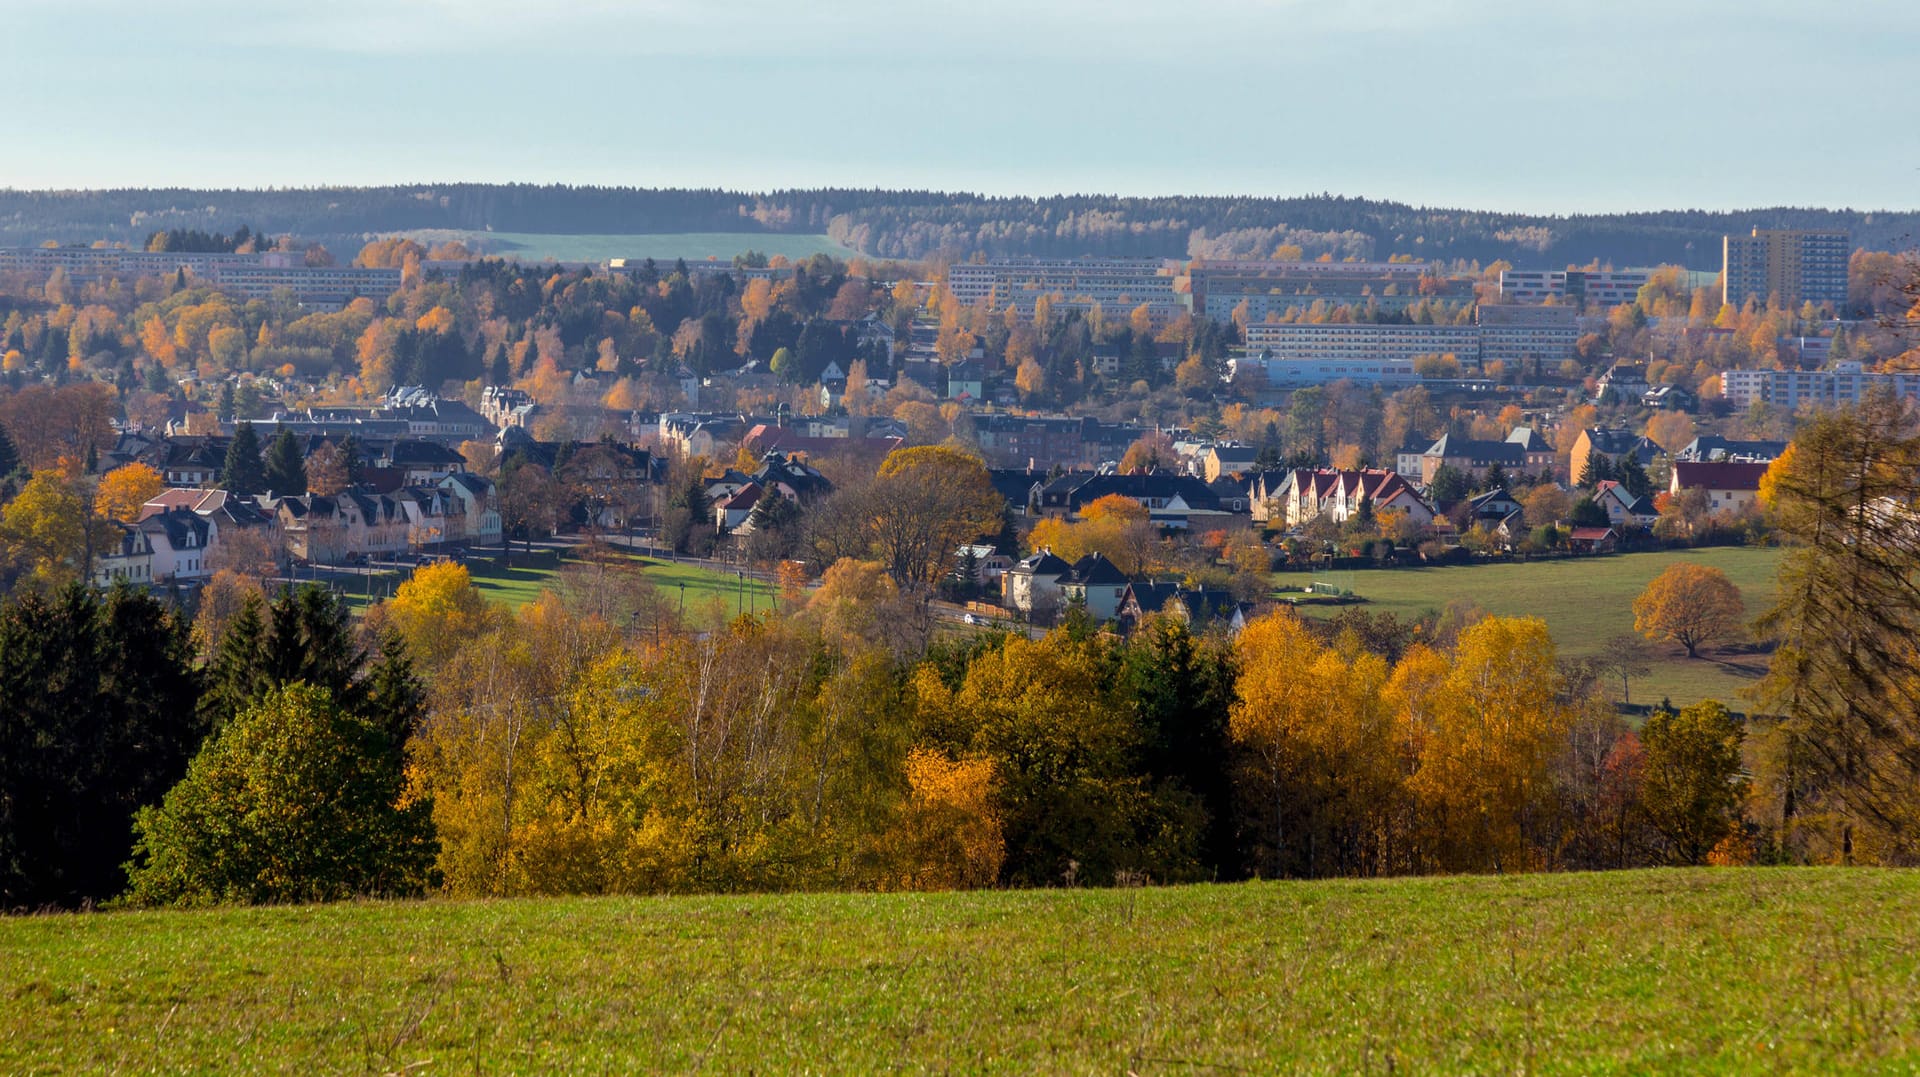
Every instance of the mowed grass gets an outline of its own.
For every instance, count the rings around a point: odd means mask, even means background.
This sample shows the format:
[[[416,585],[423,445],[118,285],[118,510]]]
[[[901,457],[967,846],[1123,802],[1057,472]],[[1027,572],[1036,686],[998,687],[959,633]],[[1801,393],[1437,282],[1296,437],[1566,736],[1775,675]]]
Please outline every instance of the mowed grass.
[[[1199,1072],[1697,1073],[1914,1071],[1920,1052],[1920,873],[1860,869],[1704,869],[1603,874],[1222,885],[1136,890],[441,902],[51,916],[0,920],[0,1072],[816,1072],[1194,1073]]]
[[[1361,608],[1411,618],[1456,599],[1474,602],[1495,616],[1538,616],[1545,620],[1563,657],[1595,655],[1609,638],[1633,632],[1632,603],[1650,581],[1675,562],[1693,562],[1722,569],[1742,592],[1750,618],[1768,610],[1776,596],[1776,576],[1782,553],[1778,548],[1717,547],[1554,560],[1426,568],[1322,573],[1292,572],[1276,574],[1277,585],[1303,587],[1317,579],[1351,589],[1368,601]],[[1652,672],[1631,682],[1634,702],[1656,702],[1665,696],[1678,706],[1713,697],[1740,711],[1750,706],[1741,694],[1764,673],[1767,657],[1748,645],[1738,645],[1689,660],[1678,646],[1657,646]],[[1303,614],[1332,616],[1338,607],[1302,607]]]
[[[549,234],[442,229],[422,229],[397,233],[429,246],[457,240],[478,253],[524,261],[603,262],[612,258],[701,261],[711,259],[726,261],[749,250],[772,256],[778,254],[799,262],[820,252],[845,259],[860,253],[837,244],[823,234],[723,233],[615,234]]]
[[[708,628],[738,614],[763,612],[774,608],[777,593],[771,585],[749,576],[743,580],[735,575],[681,562],[635,557],[618,571],[640,571],[678,611],[683,606],[688,621]],[[542,590],[560,590],[561,568],[516,566],[504,569],[491,558],[466,562],[476,588],[489,599],[516,609],[538,599]]]

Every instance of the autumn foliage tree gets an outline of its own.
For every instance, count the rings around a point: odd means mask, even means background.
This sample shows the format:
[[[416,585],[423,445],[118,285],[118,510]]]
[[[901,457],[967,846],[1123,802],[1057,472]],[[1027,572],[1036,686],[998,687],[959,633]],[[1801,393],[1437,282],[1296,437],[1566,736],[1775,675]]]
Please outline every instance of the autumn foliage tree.
[[[139,519],[143,506],[166,489],[160,472],[145,463],[134,462],[108,472],[102,476],[95,496],[94,511],[101,518],[131,523]]]
[[[1762,687],[1763,703],[1786,718],[1771,732],[1766,783],[1780,790],[1780,814],[1773,822],[1782,843],[1811,857],[1903,864],[1920,863],[1920,707],[1920,653],[1913,642],[1920,631],[1920,558],[1913,539],[1914,491],[1920,488],[1920,427],[1909,402],[1876,395],[1856,407],[1821,416],[1801,427],[1788,458],[1769,471],[1766,489],[1776,527],[1794,542],[1782,565],[1778,603],[1760,620],[1759,631],[1778,644]]]
[[[905,770],[909,792],[898,823],[887,841],[890,871],[882,885],[910,890],[936,890],[991,887],[997,881],[1006,855],[1004,829],[994,799],[994,765],[987,759],[951,759],[937,751],[918,747],[908,753]]]
[[[873,482],[833,510],[859,514],[860,524],[872,553],[903,588],[928,589],[950,571],[957,548],[998,530],[1002,503],[980,458],[960,449],[943,446],[917,446],[894,450],[884,459]]]
[[[1674,713],[1662,711],[1649,717],[1638,738],[1644,747],[1643,776],[1640,803],[1654,832],[1659,836],[1662,854],[1668,863],[1687,865],[1706,864],[1708,855],[1735,829],[1746,782],[1741,776],[1744,726],[1719,703],[1708,700]]]
[[[1422,699],[1409,692],[1401,697],[1421,712],[1412,735],[1419,746],[1418,765],[1408,784],[1420,800],[1420,824],[1430,865],[1448,871],[1524,871],[1541,867],[1544,832],[1551,822],[1550,764],[1568,726],[1568,716],[1558,700],[1555,649],[1543,622],[1535,618],[1487,618],[1461,632],[1452,663]]]
[[[1265,616],[1248,625],[1235,644],[1241,671],[1229,729],[1243,754],[1243,816],[1263,875],[1350,874],[1380,872],[1404,855],[1401,819],[1411,752],[1402,717],[1389,710],[1383,694],[1389,673],[1386,661],[1351,644],[1328,648],[1290,611]]]
[[[467,566],[447,560],[420,566],[400,586],[382,610],[389,625],[400,634],[410,653],[428,669],[437,669],[450,658],[456,648],[469,645],[489,627],[497,611],[473,585]]]
[[[1697,657],[1700,649],[1738,635],[1745,617],[1745,604],[1740,592],[1722,570],[1694,563],[1683,562],[1672,565],[1651,581],[1634,603],[1635,629],[1653,641],[1670,641],[1681,645],[1689,658]]]

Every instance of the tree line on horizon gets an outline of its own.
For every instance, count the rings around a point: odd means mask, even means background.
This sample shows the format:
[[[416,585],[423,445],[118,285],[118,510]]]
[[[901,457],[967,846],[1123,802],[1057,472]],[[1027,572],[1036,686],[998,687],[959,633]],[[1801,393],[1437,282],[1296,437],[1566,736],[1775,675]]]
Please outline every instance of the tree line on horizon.
[[[91,191],[0,191],[0,244],[35,245],[45,240],[141,242],[151,231],[203,228],[210,218],[247,220],[309,241],[348,246],[373,234],[422,229],[574,234],[626,234],[696,232],[825,234],[872,257],[910,259],[1014,254],[1184,257],[1217,247],[1221,236],[1281,228],[1346,256],[1412,255],[1429,260],[1551,266],[1600,260],[1625,265],[1683,264],[1702,270],[1719,265],[1721,236],[1761,228],[1846,228],[1863,249],[1900,249],[1911,244],[1920,215],[1797,207],[1758,207],[1746,211],[1664,210],[1637,213],[1545,215],[1435,207],[1327,194],[1293,197],[1060,195],[1032,198],[917,190],[815,189],[763,192],[554,185],[453,183],[378,187],[263,190],[126,189]]]

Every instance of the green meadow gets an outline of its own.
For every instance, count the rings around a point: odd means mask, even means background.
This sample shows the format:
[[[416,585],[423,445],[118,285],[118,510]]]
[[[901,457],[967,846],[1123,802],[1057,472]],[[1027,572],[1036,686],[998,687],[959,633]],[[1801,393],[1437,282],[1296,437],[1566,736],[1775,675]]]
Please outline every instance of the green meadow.
[[[1693,562],[1722,569],[1742,592],[1750,618],[1763,613],[1773,603],[1781,552],[1778,548],[1714,547],[1687,550],[1428,568],[1275,574],[1277,586],[1303,588],[1318,580],[1355,592],[1366,601],[1360,608],[1411,618],[1456,600],[1474,603],[1497,616],[1538,616],[1546,621],[1562,656],[1596,655],[1608,638],[1633,632],[1632,602],[1655,576],[1676,562]],[[1720,699],[1736,710],[1748,709],[1742,694],[1764,673],[1767,658],[1747,641],[1688,660],[1679,646],[1656,646],[1650,674],[1630,682],[1635,702],[1658,702],[1663,696],[1682,706],[1706,698]],[[1331,617],[1338,607],[1302,606],[1303,614]]]
[[[765,612],[776,607],[777,592],[770,584],[749,576],[743,580],[733,574],[675,561],[634,557],[618,571],[639,571],[676,612],[683,610],[690,624],[710,628],[737,614]],[[465,562],[476,589],[486,598],[515,609],[538,599],[542,591],[562,589],[562,571],[549,551],[541,551],[529,565],[517,551],[515,565],[503,568],[495,557],[474,557]],[[397,572],[375,573],[369,587],[365,578],[343,578],[339,585],[349,607],[362,612],[369,603],[368,590],[375,601],[389,596],[407,577]]]
[[[1767,868],[1009,892],[502,900],[61,915],[0,919],[0,1072],[572,1073],[645,1072],[1367,1073],[1739,1073],[1913,1072],[1920,1051],[1920,874],[1884,870]]]

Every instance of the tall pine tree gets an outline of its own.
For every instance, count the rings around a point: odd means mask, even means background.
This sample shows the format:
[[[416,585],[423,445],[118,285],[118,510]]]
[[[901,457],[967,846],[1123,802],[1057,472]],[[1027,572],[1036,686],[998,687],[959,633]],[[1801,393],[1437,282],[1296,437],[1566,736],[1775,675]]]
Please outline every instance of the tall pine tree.
[[[268,448],[264,465],[264,479],[267,491],[277,497],[297,497],[307,493],[308,485],[304,462],[298,443],[292,433],[283,427],[279,431]]]
[[[259,439],[251,422],[240,422],[228,449],[221,478],[221,487],[236,495],[249,496],[263,492],[266,488],[266,478]]]
[[[132,849],[132,817],[137,807],[155,802],[183,775],[205,732],[193,708],[197,690],[185,625],[160,601],[139,591],[116,591],[104,599],[76,584],[52,596],[26,595],[0,610],[0,909],[82,905],[115,897],[126,885],[122,868]]]

